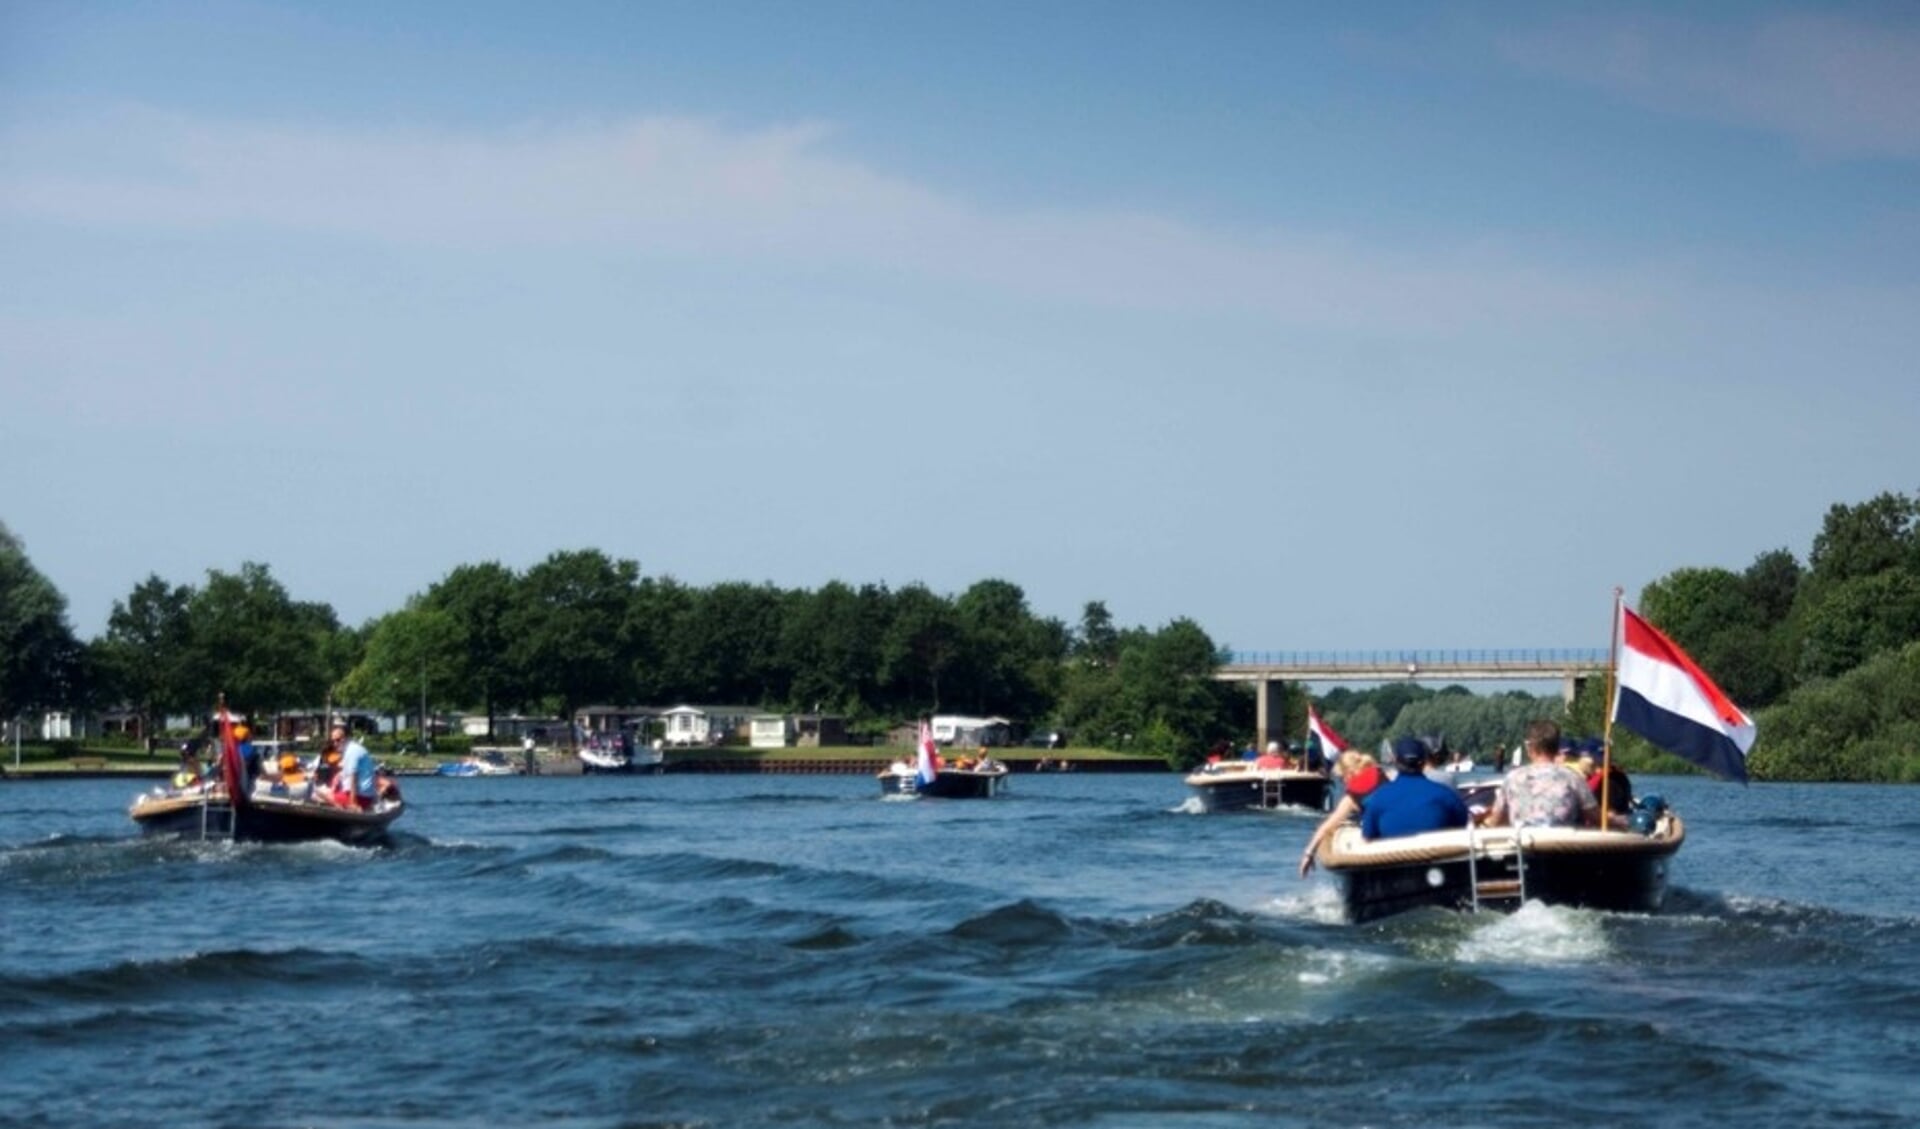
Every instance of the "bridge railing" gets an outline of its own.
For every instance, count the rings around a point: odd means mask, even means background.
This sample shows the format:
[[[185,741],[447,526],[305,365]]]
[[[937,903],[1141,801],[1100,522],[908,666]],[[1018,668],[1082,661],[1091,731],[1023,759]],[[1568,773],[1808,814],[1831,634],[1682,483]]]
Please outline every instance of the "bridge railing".
[[[1283,668],[1398,667],[1415,666],[1538,669],[1583,667],[1604,668],[1609,664],[1609,651],[1605,648],[1533,648],[1529,649],[1429,649],[1334,651],[1225,651],[1222,665]]]

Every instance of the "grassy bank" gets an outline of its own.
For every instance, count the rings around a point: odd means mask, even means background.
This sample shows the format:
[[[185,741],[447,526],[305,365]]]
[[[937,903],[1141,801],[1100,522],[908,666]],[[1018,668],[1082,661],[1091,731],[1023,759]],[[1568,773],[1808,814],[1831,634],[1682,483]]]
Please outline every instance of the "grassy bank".
[[[159,748],[151,755],[136,747],[55,745],[22,744],[16,770],[13,748],[6,749],[0,767],[7,775],[48,776],[100,774],[169,776],[177,766],[177,753],[171,748]],[[840,746],[836,747],[763,749],[728,747],[668,751],[666,757],[669,770],[677,763],[736,761],[742,763],[870,762],[875,770],[896,759],[913,755],[910,749],[885,746]],[[1092,768],[1104,765],[1158,771],[1163,765],[1157,758],[1142,758],[1096,748],[1074,748],[1052,752],[1024,749],[993,750],[993,755],[1017,771],[1030,771],[1040,759],[1071,762]],[[440,763],[463,756],[466,752],[430,754],[384,750],[376,746],[373,750],[379,761],[400,772],[430,771]],[[566,756],[564,751],[541,749],[542,757]],[[517,750],[506,750],[510,760],[517,760]],[[954,758],[951,749],[942,755]]]

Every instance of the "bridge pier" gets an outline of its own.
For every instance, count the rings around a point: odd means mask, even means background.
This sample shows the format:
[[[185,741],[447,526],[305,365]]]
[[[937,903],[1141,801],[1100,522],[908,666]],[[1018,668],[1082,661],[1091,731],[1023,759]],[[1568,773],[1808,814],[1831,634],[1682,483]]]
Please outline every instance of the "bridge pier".
[[[1259,748],[1263,750],[1269,741],[1279,741],[1284,748],[1286,743],[1285,728],[1286,719],[1285,700],[1286,682],[1262,678],[1255,683],[1256,715],[1256,734]]]

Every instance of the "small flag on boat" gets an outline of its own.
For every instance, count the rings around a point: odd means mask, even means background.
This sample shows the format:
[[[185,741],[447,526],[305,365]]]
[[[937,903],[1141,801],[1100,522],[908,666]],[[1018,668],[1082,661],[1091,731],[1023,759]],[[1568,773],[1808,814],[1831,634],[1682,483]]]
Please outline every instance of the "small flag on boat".
[[[1307,722],[1309,739],[1318,742],[1322,764],[1331,765],[1349,746],[1348,742],[1341,736],[1317,714],[1317,710],[1310,703]]]
[[[1657,746],[1726,779],[1746,781],[1746,755],[1757,735],[1753,720],[1737,707],[1679,646],[1622,603],[1619,629],[1616,691],[1612,705],[1612,719]]]
[[[917,778],[922,786],[931,785],[940,771],[940,761],[930,724],[923,719],[919,728]]]

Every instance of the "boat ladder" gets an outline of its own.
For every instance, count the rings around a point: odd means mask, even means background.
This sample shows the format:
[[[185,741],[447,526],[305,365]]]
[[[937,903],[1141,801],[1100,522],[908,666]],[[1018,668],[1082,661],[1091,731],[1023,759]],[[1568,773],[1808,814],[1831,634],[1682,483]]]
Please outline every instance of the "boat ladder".
[[[229,804],[216,810],[213,804],[203,802],[200,806],[201,819],[200,838],[204,840],[214,837],[232,838],[236,830],[235,809]]]
[[[1263,779],[1261,783],[1261,808],[1270,810],[1283,806],[1283,800],[1284,782],[1279,780]]]
[[[1526,897],[1526,860],[1519,832],[1516,828],[1502,836],[1510,844],[1512,864],[1510,870],[1503,867],[1483,879],[1480,870],[1481,860],[1492,862],[1492,848],[1480,829],[1469,826],[1468,861],[1472,911],[1479,912],[1484,903],[1510,903],[1516,907],[1524,902]]]

